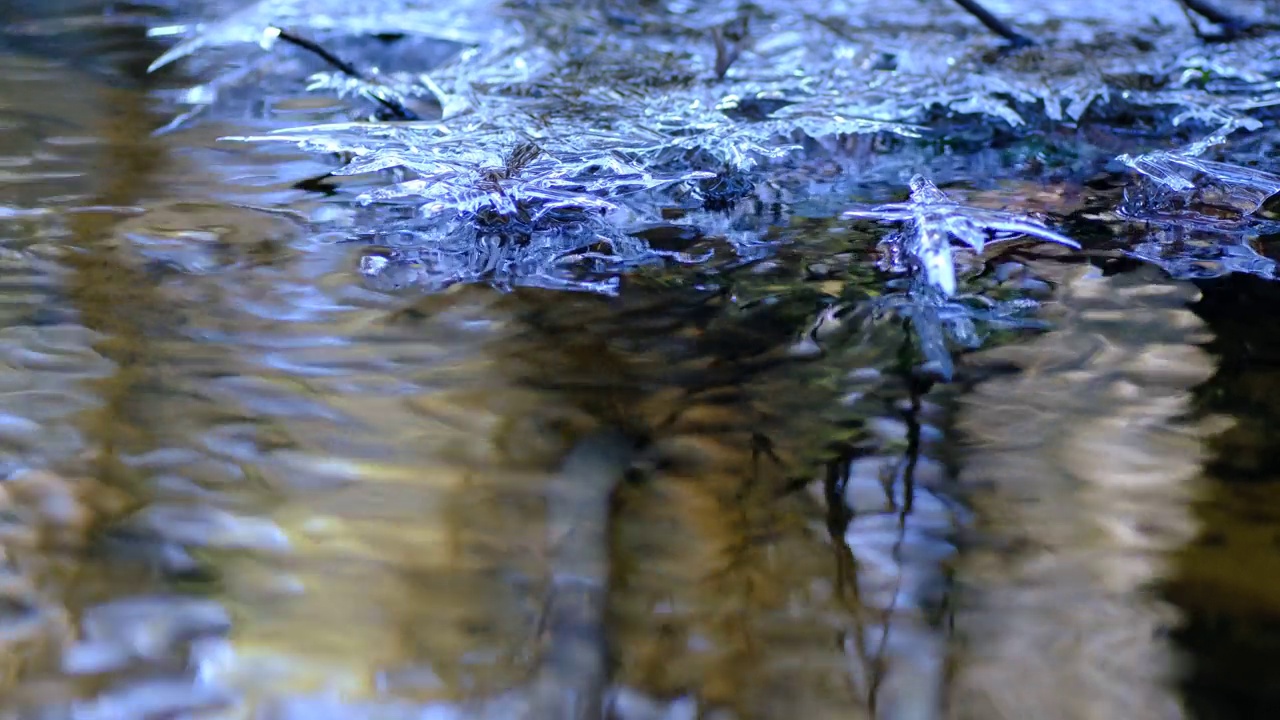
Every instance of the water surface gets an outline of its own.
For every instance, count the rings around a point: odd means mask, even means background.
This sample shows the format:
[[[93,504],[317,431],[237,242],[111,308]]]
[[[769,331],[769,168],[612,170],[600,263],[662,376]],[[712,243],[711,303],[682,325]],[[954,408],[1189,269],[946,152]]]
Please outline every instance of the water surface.
[[[167,20],[160,7],[13,9],[0,48],[0,318],[0,557],[1,708],[8,718],[313,718],[538,717],[576,692],[602,692],[622,718],[1270,718],[1278,702],[1266,679],[1275,659],[1273,464],[1268,433],[1272,284],[1252,277],[1183,282],[1121,255],[1134,230],[1110,215],[1125,179],[1095,159],[1145,143],[1121,132],[1047,134],[1046,145],[1074,143],[1078,164],[1037,175],[1021,162],[1040,140],[1005,147],[917,148],[957,200],[1050,213],[1087,246],[1083,254],[1018,244],[963,261],[992,294],[1035,294],[1047,331],[1004,331],[958,357],[955,383],[922,379],[906,322],[854,323],[855,310],[887,290],[873,259],[881,230],[837,217],[849,203],[902,198],[902,178],[890,161],[834,169],[800,163],[779,171],[812,178],[801,202],[780,195],[718,209],[670,208],[671,222],[634,230],[648,241],[707,261],[651,263],[626,274],[614,296],[476,282],[445,287],[369,276],[369,258],[402,251],[352,198],[376,178],[324,178],[336,158],[218,138],[349,118],[359,102],[306,94],[283,79],[322,68],[313,57],[282,52],[278,77],[157,134],[184,110],[175,92],[203,79],[199,69],[144,73],[163,48],[144,31]],[[619,431],[636,447],[617,457],[582,439]]]

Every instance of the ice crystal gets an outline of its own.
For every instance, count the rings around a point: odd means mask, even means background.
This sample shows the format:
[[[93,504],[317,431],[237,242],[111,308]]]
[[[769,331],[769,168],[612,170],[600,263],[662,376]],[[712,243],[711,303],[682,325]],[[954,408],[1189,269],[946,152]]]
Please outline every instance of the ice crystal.
[[[1233,120],[1215,132],[1185,148],[1171,151],[1155,151],[1135,156],[1121,155],[1117,159],[1143,177],[1143,181],[1138,188],[1126,192],[1125,202],[1120,209],[1122,215],[1137,218],[1180,216],[1193,224],[1240,221],[1257,212],[1266,200],[1280,192],[1280,176],[1252,167],[1201,158],[1210,148],[1224,144],[1228,135],[1241,127],[1255,131],[1262,123],[1246,118]]]
[[[700,259],[678,253],[653,250],[642,240],[619,232],[607,223],[589,220],[525,233],[512,233],[478,229],[474,224],[457,223],[424,229],[412,226],[385,230],[382,237],[396,240],[396,247],[374,247],[361,259],[360,271],[370,285],[384,290],[408,287],[437,291],[458,283],[484,282],[504,289],[522,285],[610,294],[617,292],[621,272],[644,265],[669,261],[690,263]]]
[[[353,159],[334,174],[353,175],[392,169],[408,170],[417,177],[367,192],[359,198],[365,203],[405,198],[416,202],[424,215],[461,214],[472,218],[487,213],[532,223],[557,210],[611,212],[620,208],[613,198],[679,183],[711,178],[715,173],[690,169],[668,173],[650,171],[630,156],[637,149],[596,142],[589,132],[574,138],[558,136],[541,138],[547,145],[538,145],[539,134],[498,131],[454,134],[447,125],[432,123],[353,123],[292,129],[269,135],[232,138],[247,141],[290,141],[312,151],[347,153]]]
[[[500,277],[499,268],[531,268],[527,261],[566,257],[597,264],[588,236],[619,237],[674,203],[726,210],[752,192],[763,199],[777,184],[763,181],[767,169],[801,164],[827,151],[843,171],[857,167],[840,154],[850,148],[892,143],[908,156],[927,144],[912,140],[1033,132],[1124,115],[1127,122],[1246,126],[1280,106],[1280,35],[1205,46],[1195,38],[1173,4],[1144,11],[1135,28],[1133,12],[1102,0],[1022,4],[1018,27],[1046,41],[1037,47],[1005,52],[966,15],[944,0],[898,3],[891,14],[868,0],[822,3],[811,0],[601,2],[505,0],[339,2],[335,0],[260,0],[224,18],[153,29],[153,35],[181,35],[181,41],[156,61],[155,68],[204,49],[255,43],[269,49],[280,28],[338,46],[360,73],[316,71],[314,58],[298,62],[296,48],[249,54],[181,99],[197,111],[231,95],[229,88],[266,81],[318,93],[408,105],[431,122],[356,122],[299,128],[239,140],[285,141],[342,159],[338,175],[372,174],[359,199],[370,204],[411,204],[422,212],[404,231],[423,244],[421,252],[368,261],[376,276],[416,266],[432,279]],[[978,250],[992,240],[1024,235],[1075,247],[1074,242],[1031,217],[958,205],[921,177],[907,202],[847,214],[908,224],[884,244],[946,297],[957,291],[951,239]],[[1280,180],[1264,171],[1209,159],[1191,149],[1121,158],[1148,180],[1122,211],[1145,216],[1209,207],[1247,217],[1280,188]],[[375,33],[430,39],[448,52],[402,52],[370,60]],[[484,243],[495,234],[524,240],[477,248],[465,263],[461,238]],[[626,262],[649,256],[627,245]],[[872,137],[861,146],[847,141],[852,134]],[[566,237],[543,236],[558,226]],[[798,184],[814,182],[797,171]]]
[[[953,349],[970,350],[980,348],[994,330],[1044,330],[1049,325],[1033,316],[1040,303],[1025,297],[995,300],[979,294],[947,295],[919,275],[889,282],[889,292],[857,303],[843,303],[829,306],[818,312],[799,343],[792,348],[793,354],[804,355],[825,351],[841,343],[855,331],[863,338],[870,336],[867,331],[890,320],[905,321],[921,361],[916,370],[939,380],[950,381],[954,375]]]
[[[1078,249],[1076,241],[1056,232],[1034,218],[1014,213],[962,205],[951,200],[929,180],[920,174],[910,180],[911,196],[909,202],[887,204],[865,209],[847,210],[843,216],[847,218],[861,218],[906,224],[905,230],[894,238],[894,242],[900,243],[908,269],[918,271],[932,285],[948,296],[955,294],[956,282],[951,243],[952,237],[980,254],[988,242],[1028,236]]]

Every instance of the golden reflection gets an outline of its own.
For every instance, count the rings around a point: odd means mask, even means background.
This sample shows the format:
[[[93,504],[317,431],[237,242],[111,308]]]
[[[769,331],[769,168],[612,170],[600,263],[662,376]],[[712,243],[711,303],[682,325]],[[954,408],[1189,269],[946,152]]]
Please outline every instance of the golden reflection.
[[[64,254],[65,262],[72,270],[66,289],[85,327],[101,333],[102,341],[94,348],[115,363],[116,372],[100,384],[104,405],[87,416],[87,429],[100,449],[97,473],[102,477],[111,477],[117,469],[113,457],[122,442],[126,446],[138,443],[142,410],[137,405],[137,388],[155,381],[158,359],[153,340],[161,329],[174,323],[171,306],[141,270],[138,259],[112,237],[113,228],[123,219],[118,212],[80,211],[66,218],[74,251]],[[150,110],[145,93],[135,89],[111,89],[83,83],[94,97],[85,113],[95,119],[94,135],[102,139],[100,154],[88,164],[100,184],[85,205],[113,208],[132,206],[154,191],[154,178],[167,164],[165,148],[149,132],[161,119]]]
[[[60,125],[61,117],[36,127],[36,140],[52,126],[76,141],[76,172],[68,176],[66,195],[25,201],[92,206],[32,228],[58,238],[56,257],[66,272],[57,273],[84,329],[65,324],[54,327],[32,326],[27,334],[11,336],[24,346],[10,356],[24,359],[14,371],[28,390],[44,392],[19,408],[21,412],[40,413],[42,438],[52,438],[68,433],[77,440],[61,447],[88,446],[87,454],[29,454],[22,460],[38,459],[39,467],[11,477],[0,510],[17,518],[10,528],[25,527],[31,534],[25,539],[7,533],[0,554],[22,572],[5,591],[12,601],[41,598],[31,609],[44,618],[40,650],[31,654],[15,653],[6,667],[9,677],[0,684],[0,694],[19,696],[30,688],[16,688],[10,683],[37,676],[60,663],[59,655],[72,635],[68,610],[76,611],[74,594],[67,589],[80,584],[84,566],[79,560],[95,525],[131,506],[129,499],[101,484],[121,478],[115,452],[138,439],[134,424],[121,419],[139,417],[134,388],[149,381],[155,359],[148,340],[152,325],[168,313],[143,276],[121,258],[108,236],[121,214],[106,208],[130,205],[148,191],[150,177],[164,162],[164,154],[148,136],[155,119],[148,110],[145,96],[137,91],[105,88],[73,72],[45,66],[42,81],[22,83],[24,107],[57,108],[73,120]],[[38,157],[49,148],[18,147],[7,151]],[[61,397],[63,413],[40,406]],[[84,188],[80,177],[91,174],[98,183]],[[61,297],[47,299],[51,309],[62,303]],[[43,192],[38,182],[23,193]],[[81,410],[100,398],[106,405]],[[4,623],[12,622],[13,608],[7,609]],[[90,437],[80,439],[71,424]],[[82,188],[91,192],[89,197],[75,195]]]

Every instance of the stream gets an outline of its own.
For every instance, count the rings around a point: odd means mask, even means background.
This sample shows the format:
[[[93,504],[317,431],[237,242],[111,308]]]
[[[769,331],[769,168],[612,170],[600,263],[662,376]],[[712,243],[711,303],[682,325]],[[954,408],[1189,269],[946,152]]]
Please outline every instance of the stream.
[[[1198,115],[1145,83],[1098,92],[1069,53],[1131,29],[1108,3],[990,3],[1051,43],[1010,59],[950,2],[903,0],[901,14],[878,20],[870,3],[762,3],[739,37],[737,3],[505,3],[490,17],[470,3],[371,2],[368,24],[325,25],[323,6],[283,2],[281,26],[386,81],[345,77],[319,56],[252,25],[264,3],[13,1],[0,17],[0,720],[384,720],[507,719],[1229,720],[1277,717],[1280,708],[1280,450],[1270,432],[1280,420],[1280,245],[1272,173],[1280,173],[1280,39],[1265,35],[1202,48],[1172,0],[1141,19],[1183,44],[1177,97],[1230,97]],[[821,84],[863,80],[786,70],[780,63],[844,42],[837,61],[895,75],[874,92],[936,98],[902,109],[868,91],[851,111]],[[955,233],[953,293],[930,287],[893,253],[936,218]],[[953,42],[1014,79],[929,80],[964,56],[867,49],[859,32],[894,44]],[[1154,49],[1134,40],[1091,59],[1108,82],[1155,67]],[[1062,80],[1060,108],[1015,84],[1041,72]],[[371,121],[391,96],[425,121]],[[1198,190],[1188,196],[1162,173],[1190,167]],[[1224,155],[1174,151],[1207,137]],[[523,113],[548,120],[518,143]],[[615,36],[582,29],[602,17]],[[1243,14],[1280,8],[1238,1]]]

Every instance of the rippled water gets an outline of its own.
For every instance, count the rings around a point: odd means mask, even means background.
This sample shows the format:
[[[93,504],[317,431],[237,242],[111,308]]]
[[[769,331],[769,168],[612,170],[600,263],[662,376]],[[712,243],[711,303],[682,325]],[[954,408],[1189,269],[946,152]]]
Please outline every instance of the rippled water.
[[[143,72],[164,49],[144,37],[160,8],[15,5],[0,46],[0,534],[0,718],[585,718],[599,695],[619,718],[1263,718],[1280,708],[1268,677],[1278,665],[1275,460],[1271,438],[1275,287],[1258,278],[1178,282],[1125,256],[1101,210],[1120,201],[1116,177],[1014,181],[1000,149],[936,161],[950,176],[984,178],[947,191],[973,205],[1043,210],[1063,219],[1090,252],[1020,247],[988,250],[984,287],[1040,296],[1046,332],[1004,331],[957,360],[957,383],[933,384],[912,372],[911,346],[899,320],[855,328],[847,310],[882,292],[867,227],[836,219],[843,201],[890,198],[899,188],[886,175],[802,204],[705,215],[702,235],[673,224],[641,229],[649,242],[712,260],[637,268],[616,296],[460,284],[437,292],[369,280],[366,217],[350,198],[359,178],[314,182],[336,166],[331,157],[217,140],[345,117],[343,102],[261,88],[175,129],[153,134],[182,110],[171,92],[200,78]]]

